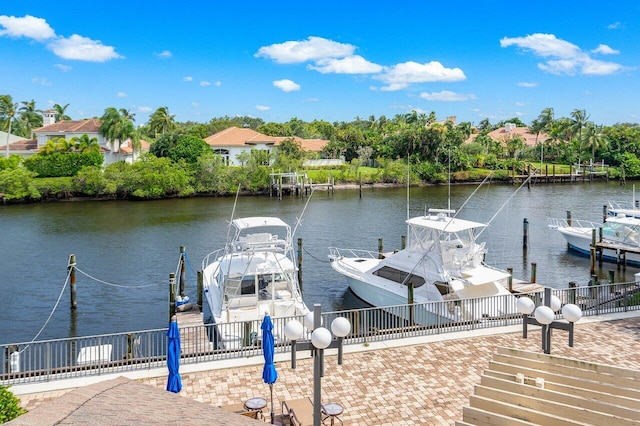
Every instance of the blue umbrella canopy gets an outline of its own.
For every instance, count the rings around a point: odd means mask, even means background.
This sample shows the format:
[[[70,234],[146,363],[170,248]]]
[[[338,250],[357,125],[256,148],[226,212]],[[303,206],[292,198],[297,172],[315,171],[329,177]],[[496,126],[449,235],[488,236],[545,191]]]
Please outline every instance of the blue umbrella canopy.
[[[270,316],[266,314],[261,325],[262,335],[262,348],[265,361],[262,376],[264,382],[269,384],[271,393],[271,423],[274,424],[273,397],[273,385],[276,381],[278,377],[274,362],[274,354],[275,348],[273,332],[273,324]]]
[[[166,390],[171,392],[178,393],[182,388],[182,381],[179,372],[179,367],[181,350],[180,333],[175,316],[170,323],[167,333],[168,341],[167,356],[168,378]]]

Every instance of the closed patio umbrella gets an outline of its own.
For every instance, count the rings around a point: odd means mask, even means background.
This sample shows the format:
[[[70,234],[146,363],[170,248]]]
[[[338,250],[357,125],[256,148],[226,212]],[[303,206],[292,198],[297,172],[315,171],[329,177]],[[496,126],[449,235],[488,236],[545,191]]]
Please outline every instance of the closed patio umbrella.
[[[267,314],[264,318],[261,326],[262,334],[262,348],[265,361],[262,377],[264,382],[268,384],[270,388],[271,408],[271,423],[274,424],[273,393],[273,385],[276,381],[278,377],[274,362],[274,354],[275,348],[273,332],[273,324],[269,315]]]
[[[177,393],[181,391],[182,387],[181,377],[179,373],[179,367],[181,350],[180,333],[177,322],[177,318],[173,315],[167,334],[168,339],[167,356],[167,366],[169,371],[166,390],[172,392]]]

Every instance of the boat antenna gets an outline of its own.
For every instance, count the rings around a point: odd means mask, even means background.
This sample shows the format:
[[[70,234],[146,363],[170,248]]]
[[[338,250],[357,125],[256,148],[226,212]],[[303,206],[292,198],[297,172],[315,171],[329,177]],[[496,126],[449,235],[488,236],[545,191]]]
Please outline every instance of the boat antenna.
[[[501,211],[518,192],[524,185],[528,183],[532,176],[528,176],[522,183],[510,196],[502,205],[487,223],[487,227],[483,228],[477,235],[478,238],[491,223]]]
[[[305,204],[300,216],[296,218],[296,224],[293,230],[292,237],[294,236],[299,225],[300,225],[305,212],[314,192],[314,188],[312,186],[311,188],[311,192]]]
[[[234,202],[231,216],[231,220],[229,221],[227,237],[227,242],[229,239],[230,234],[231,230],[231,227],[235,214],[236,207],[241,186],[240,182],[238,185]]]
[[[410,205],[410,189],[409,191],[410,183],[410,160],[409,151],[407,151],[407,179],[406,192],[407,190],[406,197],[406,210],[407,220],[409,220],[410,212],[409,213]]]

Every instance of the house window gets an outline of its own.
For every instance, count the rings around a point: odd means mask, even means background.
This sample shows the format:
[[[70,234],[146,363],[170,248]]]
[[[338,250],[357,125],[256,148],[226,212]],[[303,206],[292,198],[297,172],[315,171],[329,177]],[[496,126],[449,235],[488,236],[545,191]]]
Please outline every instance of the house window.
[[[229,150],[225,149],[216,149],[215,148],[214,153],[220,155],[223,159],[225,165],[229,165],[230,158],[229,155]]]

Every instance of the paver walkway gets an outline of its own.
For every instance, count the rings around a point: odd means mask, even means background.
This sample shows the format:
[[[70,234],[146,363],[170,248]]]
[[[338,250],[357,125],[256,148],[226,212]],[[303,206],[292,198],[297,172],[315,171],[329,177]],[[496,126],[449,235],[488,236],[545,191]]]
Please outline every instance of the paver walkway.
[[[335,355],[325,355],[325,375],[322,382],[323,402],[336,401],[344,406],[343,420],[345,425],[453,425],[455,420],[462,420],[462,407],[467,404],[474,388],[498,347],[509,347],[541,352],[541,335],[538,327],[530,327],[528,338],[523,340],[521,332],[471,337],[453,340],[444,335],[445,340],[357,353],[345,353],[343,365],[339,366]],[[631,318],[601,322],[579,322],[576,327],[574,348],[567,347],[567,332],[553,331],[551,354],[640,370],[640,316]],[[241,402],[251,397],[260,395],[269,398],[269,387],[261,380],[262,364],[257,365],[182,374],[183,388],[181,396],[217,406]],[[281,414],[281,400],[313,397],[313,364],[311,359],[298,359],[297,369],[291,370],[289,362],[276,362],[279,378],[274,387],[274,404],[276,413]],[[140,380],[145,383],[164,389],[166,385],[166,376]],[[23,402],[27,407],[42,401],[42,397],[23,395]],[[131,401],[137,401],[145,396],[131,395]]]

